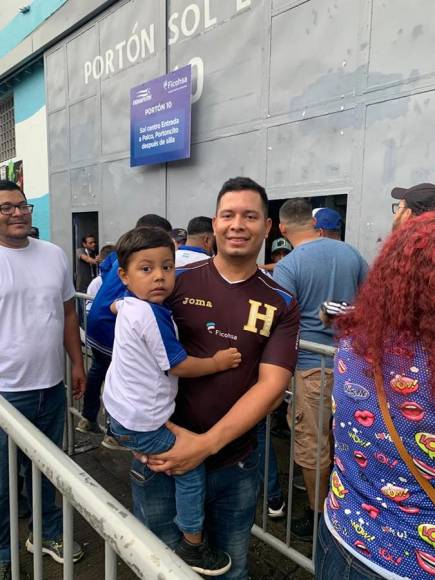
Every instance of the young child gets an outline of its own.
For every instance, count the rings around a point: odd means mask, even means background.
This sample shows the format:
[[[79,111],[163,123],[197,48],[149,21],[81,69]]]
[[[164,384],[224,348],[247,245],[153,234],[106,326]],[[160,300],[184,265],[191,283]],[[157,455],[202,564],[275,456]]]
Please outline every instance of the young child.
[[[175,281],[175,246],[169,235],[159,228],[141,227],[128,232],[121,237],[116,247],[119,263],[119,276],[128,289],[126,297],[113,303],[111,308],[117,315],[112,361],[106,376],[103,402],[109,416],[110,433],[121,444],[132,450],[148,454],[167,451],[175,444],[175,436],[164,425],[174,412],[177,390],[177,377],[195,377],[214,373],[237,367],[241,361],[241,354],[234,348],[218,351],[212,358],[190,358],[178,340],[171,312],[162,304],[172,292]],[[205,469],[202,464],[181,476],[175,476],[176,524],[184,535],[176,551],[195,571],[203,575],[218,576],[228,571],[232,565],[230,556],[209,546],[202,537],[204,517]]]

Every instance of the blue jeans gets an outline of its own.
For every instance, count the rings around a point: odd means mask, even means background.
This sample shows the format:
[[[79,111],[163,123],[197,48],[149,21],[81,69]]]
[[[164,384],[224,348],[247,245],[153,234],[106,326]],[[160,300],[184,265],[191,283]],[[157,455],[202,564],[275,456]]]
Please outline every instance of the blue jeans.
[[[65,417],[65,388],[62,382],[51,388],[20,392],[1,392],[0,394],[52,441],[60,447],[62,443]],[[10,561],[10,555],[9,487],[8,472],[8,435],[0,428],[0,561]],[[55,504],[56,490],[46,477],[42,477],[42,535],[44,539],[51,539],[58,540],[62,535],[62,513],[60,508]],[[24,454],[20,453],[19,460],[24,476],[27,496],[31,504],[32,492],[32,483],[31,462]]]
[[[174,476],[175,484],[175,498],[176,510],[175,523],[183,533],[197,533],[203,531],[204,519],[205,481],[205,469],[203,463],[194,469],[179,476]],[[128,430],[110,416],[109,420],[110,432],[120,444],[133,450],[145,453],[160,453],[171,449],[175,442],[175,435],[164,426],[154,431],[148,432],[139,432]]]
[[[270,442],[269,451],[268,491],[268,500],[280,499],[283,497],[280,485],[278,465],[275,451],[271,440]],[[265,464],[266,427],[266,420],[262,420],[257,426],[258,454],[259,452],[259,479],[262,484],[264,482]]]
[[[111,357],[92,347],[92,363],[88,372],[82,414],[85,418],[92,422],[96,422],[100,407],[100,396],[101,388],[111,361]]]
[[[334,580],[338,578],[343,578],[347,580],[381,580],[384,578],[370,569],[362,562],[350,554],[332,535],[328,529],[322,515],[319,527],[318,534],[318,538],[315,562],[315,580]]]
[[[247,561],[251,530],[255,517],[257,498],[258,476],[258,454],[256,449],[244,460],[232,466],[215,470],[206,470],[205,524],[204,528],[207,538],[211,545],[229,553],[232,560],[232,569],[220,578],[227,580],[248,580]],[[173,549],[180,540],[180,533],[173,522],[176,510],[175,499],[175,480],[162,473],[156,473],[134,459],[132,466],[131,477],[134,515],[139,519],[164,542]]]

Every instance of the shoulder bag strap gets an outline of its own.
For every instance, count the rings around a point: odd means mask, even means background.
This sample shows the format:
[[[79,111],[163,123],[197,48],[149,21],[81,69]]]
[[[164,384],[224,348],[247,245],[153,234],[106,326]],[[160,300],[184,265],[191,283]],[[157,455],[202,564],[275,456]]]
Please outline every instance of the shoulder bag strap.
[[[388,408],[385,394],[383,376],[380,368],[375,368],[375,382],[378,398],[379,405],[386,426],[400,456],[412,474],[431,501],[435,506],[435,488],[422,476],[405,447],[396,430],[392,421]]]

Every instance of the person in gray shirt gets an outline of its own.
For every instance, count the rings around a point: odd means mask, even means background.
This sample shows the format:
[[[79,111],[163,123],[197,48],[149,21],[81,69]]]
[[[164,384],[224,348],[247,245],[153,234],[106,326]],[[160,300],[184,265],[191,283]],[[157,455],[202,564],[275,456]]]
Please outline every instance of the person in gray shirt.
[[[295,296],[300,308],[300,339],[333,346],[333,330],[324,326],[319,317],[320,304],[328,300],[351,303],[368,270],[368,265],[357,250],[344,242],[320,236],[320,231],[316,229],[310,202],[302,197],[285,201],[280,210],[280,231],[295,249],[275,266],[273,279]],[[302,469],[309,500],[310,508],[302,519],[292,521],[292,532],[300,538],[310,538],[313,532],[315,501],[315,473],[317,444],[321,444],[320,461],[320,499],[317,510],[322,511],[327,492],[331,459],[330,444],[331,395],[333,379],[332,368],[326,368],[326,380],[324,401],[320,402],[321,359],[319,355],[300,349],[298,356],[295,378],[296,383],[295,406],[296,417],[293,435],[295,443],[295,461]],[[318,429],[319,405],[324,410],[323,431],[319,436]],[[332,367],[332,359],[327,360],[327,367]]]

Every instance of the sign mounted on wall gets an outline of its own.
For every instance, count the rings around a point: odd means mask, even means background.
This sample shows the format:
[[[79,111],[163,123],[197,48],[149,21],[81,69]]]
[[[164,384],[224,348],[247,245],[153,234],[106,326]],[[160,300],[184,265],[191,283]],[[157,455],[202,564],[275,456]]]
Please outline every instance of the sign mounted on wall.
[[[130,97],[130,166],[161,163],[190,157],[191,125],[191,64],[168,74],[142,84],[131,89]]]

